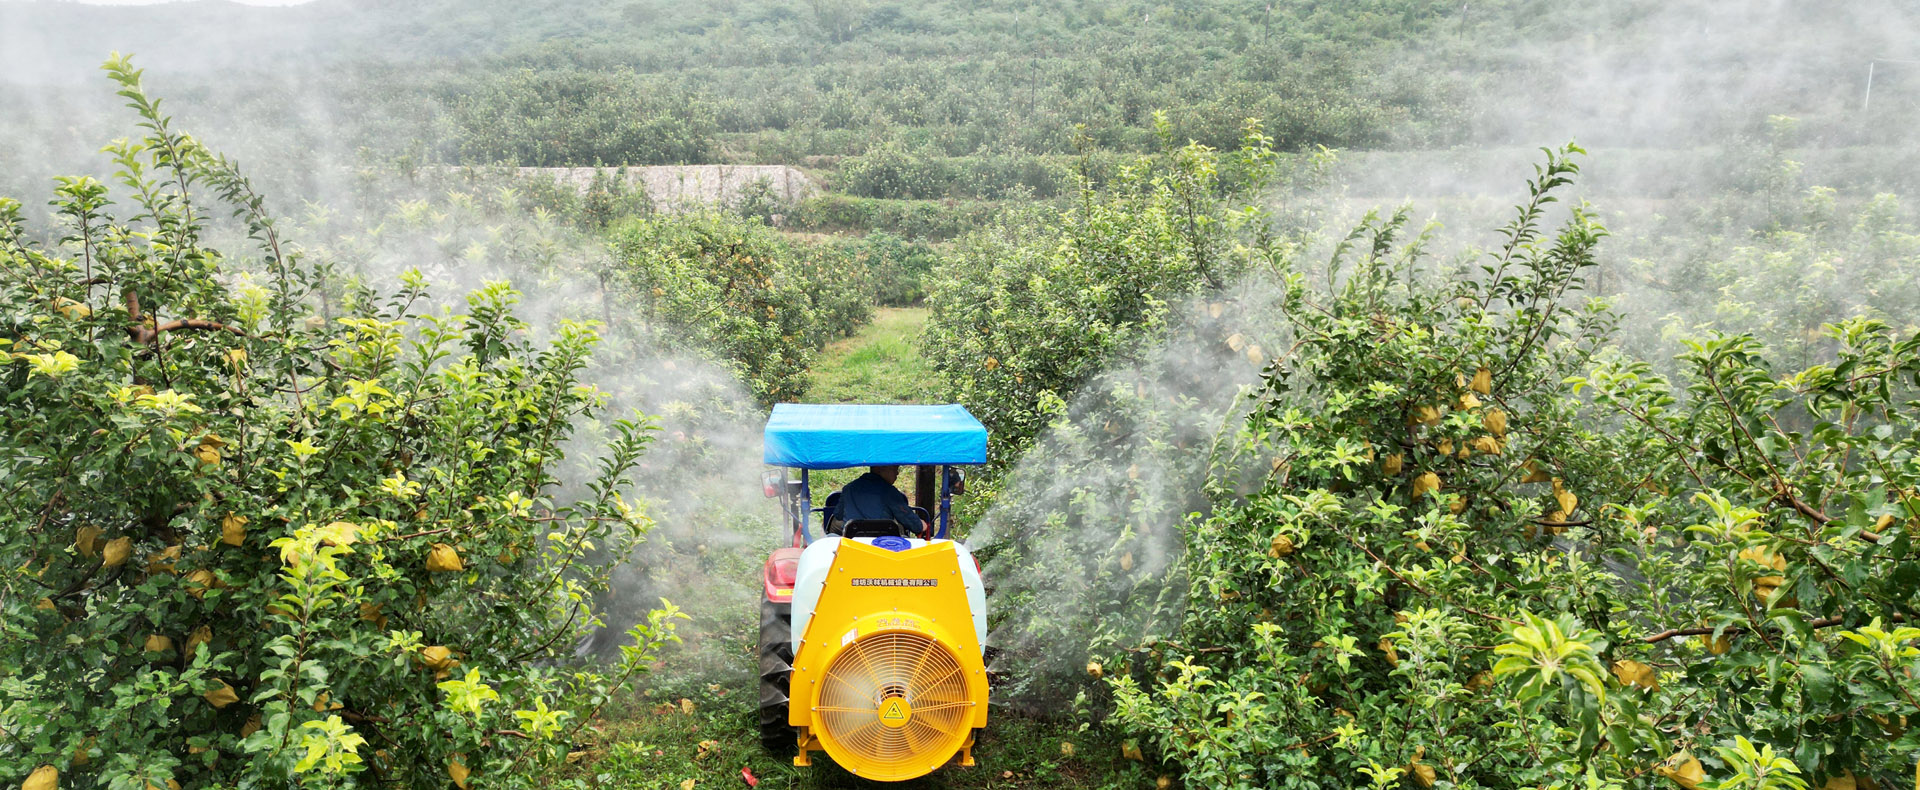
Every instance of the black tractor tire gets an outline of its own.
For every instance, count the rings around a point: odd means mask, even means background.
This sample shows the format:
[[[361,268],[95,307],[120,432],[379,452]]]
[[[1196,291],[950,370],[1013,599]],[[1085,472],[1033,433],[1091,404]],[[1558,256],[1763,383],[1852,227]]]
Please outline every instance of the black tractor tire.
[[[789,683],[792,670],[793,653],[791,643],[791,604],[764,600],[761,605],[761,618],[759,642],[760,692],[759,719],[763,747],[777,756],[790,756],[797,750],[797,730],[788,724],[789,708]]]

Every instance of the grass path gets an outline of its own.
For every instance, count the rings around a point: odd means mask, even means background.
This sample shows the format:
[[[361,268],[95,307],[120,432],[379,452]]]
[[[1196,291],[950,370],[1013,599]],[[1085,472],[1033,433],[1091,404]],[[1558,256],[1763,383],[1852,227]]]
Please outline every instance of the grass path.
[[[930,315],[927,308],[882,308],[877,309],[871,322],[854,335],[831,344],[819,355],[811,372],[807,401],[819,403],[928,403],[945,402],[939,396],[938,376],[919,352],[919,336]]]
[[[828,345],[817,357],[808,377],[807,403],[872,403],[887,404],[944,403],[938,375],[919,352],[919,336],[929,317],[929,308],[879,307],[875,312],[872,321],[857,333]],[[837,490],[865,470],[856,469],[815,472],[813,480],[817,492]]]

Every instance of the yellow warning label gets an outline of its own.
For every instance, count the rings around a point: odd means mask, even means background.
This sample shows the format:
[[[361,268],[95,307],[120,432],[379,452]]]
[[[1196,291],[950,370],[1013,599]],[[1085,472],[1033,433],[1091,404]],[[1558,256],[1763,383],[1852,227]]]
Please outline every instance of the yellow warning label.
[[[897,697],[892,697],[883,702],[878,711],[880,720],[883,725],[893,728],[904,727],[911,720],[911,709],[909,705],[904,699]]]

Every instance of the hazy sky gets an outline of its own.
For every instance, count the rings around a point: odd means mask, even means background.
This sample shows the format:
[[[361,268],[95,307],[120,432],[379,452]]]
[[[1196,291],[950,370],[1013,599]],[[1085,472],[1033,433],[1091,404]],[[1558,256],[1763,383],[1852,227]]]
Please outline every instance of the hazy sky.
[[[144,5],[168,2],[177,2],[181,0],[66,0],[70,2],[81,2],[86,4],[105,5]],[[267,6],[279,6],[300,4],[312,0],[227,0],[227,1],[246,5]]]

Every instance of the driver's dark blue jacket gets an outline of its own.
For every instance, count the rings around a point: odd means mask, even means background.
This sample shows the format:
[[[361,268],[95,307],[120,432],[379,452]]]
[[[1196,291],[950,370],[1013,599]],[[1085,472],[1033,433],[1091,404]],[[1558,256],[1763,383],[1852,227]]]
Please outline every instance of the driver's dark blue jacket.
[[[909,507],[907,497],[878,474],[867,472],[846,485],[842,490],[837,501],[836,517],[845,522],[866,519],[892,520],[904,526],[911,532],[918,533],[922,528],[922,521]]]

